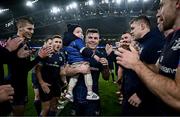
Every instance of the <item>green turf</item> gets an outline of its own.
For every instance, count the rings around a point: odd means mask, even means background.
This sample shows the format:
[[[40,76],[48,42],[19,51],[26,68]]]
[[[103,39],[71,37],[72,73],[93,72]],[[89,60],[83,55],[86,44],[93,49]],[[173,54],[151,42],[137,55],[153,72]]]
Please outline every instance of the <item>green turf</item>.
[[[102,115],[107,116],[116,116],[120,115],[121,110],[121,106],[118,103],[117,97],[115,93],[117,90],[117,85],[111,82],[113,81],[109,80],[111,81],[104,81],[101,77],[99,80],[100,85],[99,91],[101,99]],[[37,116],[37,114],[35,110],[33,102],[34,98],[34,94],[32,86],[31,77],[31,72],[29,72],[28,77],[28,102],[26,106],[25,116]],[[70,111],[71,104],[67,104],[67,105],[61,113],[60,115],[70,115]],[[6,77],[8,73],[7,70],[7,65],[4,66],[5,71],[5,75]]]
[[[28,103],[27,103],[26,107],[25,111],[26,109],[25,114],[27,116],[36,116],[37,114],[35,110],[35,108],[33,104],[34,96],[34,94],[32,86],[31,75],[31,70],[28,75]],[[5,63],[3,67],[4,67],[4,76],[7,77],[8,75],[8,69],[7,71],[8,67]]]
[[[34,97],[34,92],[32,86],[31,76],[31,72],[29,72],[28,77],[28,103],[26,105],[26,110],[25,108],[26,112],[25,110],[25,116],[36,116],[37,114],[35,110],[34,103],[33,105]]]
[[[8,75],[8,69],[7,71],[8,67],[7,64],[5,64],[3,65],[4,69],[4,76],[7,77]]]
[[[116,92],[118,88],[117,89],[117,85],[110,81],[106,81],[102,80],[102,77],[100,80],[100,87],[99,91],[101,99],[102,115],[107,116],[115,116],[120,115],[121,111],[121,107],[118,103],[118,98],[116,94],[114,93]]]
[[[121,109],[120,105],[118,104],[117,97],[115,93],[117,90],[117,85],[113,83],[111,82],[113,81],[104,81],[101,77],[99,81],[100,83],[100,87],[99,91],[101,99],[102,115],[107,116],[116,116],[120,115]],[[33,88],[32,90],[31,76],[31,72],[29,72],[28,79],[28,86],[29,90],[28,95],[28,99],[29,99],[27,104],[26,107],[25,116],[35,116],[37,115],[33,104],[34,97]],[[70,115],[70,113],[69,109],[71,106],[69,103],[65,108],[60,115]]]

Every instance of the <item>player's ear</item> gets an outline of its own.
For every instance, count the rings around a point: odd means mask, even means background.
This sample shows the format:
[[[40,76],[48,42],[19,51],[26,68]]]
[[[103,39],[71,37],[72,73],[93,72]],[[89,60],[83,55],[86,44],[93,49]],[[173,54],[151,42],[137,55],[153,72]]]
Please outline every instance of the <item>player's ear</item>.
[[[23,28],[22,27],[18,27],[18,31],[22,32],[23,30]]]

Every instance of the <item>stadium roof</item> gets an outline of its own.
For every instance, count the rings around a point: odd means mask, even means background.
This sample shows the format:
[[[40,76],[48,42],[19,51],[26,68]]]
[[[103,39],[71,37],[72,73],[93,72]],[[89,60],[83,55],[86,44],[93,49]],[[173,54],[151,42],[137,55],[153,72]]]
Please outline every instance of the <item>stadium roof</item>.
[[[9,12],[2,14],[0,14],[0,22],[4,22],[12,17],[18,17],[32,13],[40,10],[49,9],[51,6],[56,5],[63,5],[68,3],[72,0],[38,0],[38,2],[39,3],[35,4],[34,8],[28,8],[26,5],[26,3],[28,0],[4,0],[0,0],[1,1],[0,4],[0,9],[9,9]],[[75,0],[79,2],[80,1],[85,1],[83,0]],[[30,1],[35,1],[33,0],[29,0]]]
[[[61,34],[63,30],[64,32],[64,28],[67,23],[77,23],[77,22],[81,24],[83,28],[92,27],[98,28],[102,34],[102,32],[108,34],[108,33],[115,34],[118,32],[126,31],[127,29],[128,22],[130,18],[135,17],[141,14],[145,14],[154,20],[158,2],[160,0],[30,0],[29,1],[34,3],[34,7],[27,7],[26,4],[27,0],[1,0],[0,5],[0,37],[6,35],[10,34],[14,32],[14,24],[15,20],[22,16],[26,16],[31,17],[35,20],[36,26],[36,30],[38,30],[38,35],[42,35],[45,32],[49,33],[49,29],[53,28],[50,33],[59,31]],[[6,12],[1,13],[2,9]],[[92,5],[92,1],[95,3]]]

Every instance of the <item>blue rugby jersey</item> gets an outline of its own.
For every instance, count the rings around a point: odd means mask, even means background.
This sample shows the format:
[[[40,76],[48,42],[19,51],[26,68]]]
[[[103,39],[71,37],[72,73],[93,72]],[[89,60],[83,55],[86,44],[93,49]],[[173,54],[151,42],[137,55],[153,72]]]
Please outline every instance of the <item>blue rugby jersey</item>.
[[[85,41],[84,43],[83,39],[78,38],[76,39],[70,43],[67,47],[65,47],[66,52],[67,50],[68,58],[68,63],[71,64],[76,62],[87,61],[84,56],[80,53],[80,50],[85,47]]]
[[[66,56],[64,51],[63,50],[59,50],[61,51],[54,53],[49,57],[47,58],[42,61],[42,67],[41,71],[43,80],[50,83],[54,81],[55,80],[60,79],[60,67],[64,65],[66,62]]]

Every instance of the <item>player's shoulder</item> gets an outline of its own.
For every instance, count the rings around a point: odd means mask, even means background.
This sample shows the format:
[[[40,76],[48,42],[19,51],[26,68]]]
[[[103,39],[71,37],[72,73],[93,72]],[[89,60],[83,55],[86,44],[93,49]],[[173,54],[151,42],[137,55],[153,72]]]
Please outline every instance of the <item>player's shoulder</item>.
[[[179,39],[180,35],[180,29],[174,31],[174,35],[178,37]]]

